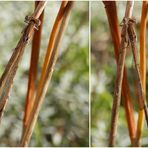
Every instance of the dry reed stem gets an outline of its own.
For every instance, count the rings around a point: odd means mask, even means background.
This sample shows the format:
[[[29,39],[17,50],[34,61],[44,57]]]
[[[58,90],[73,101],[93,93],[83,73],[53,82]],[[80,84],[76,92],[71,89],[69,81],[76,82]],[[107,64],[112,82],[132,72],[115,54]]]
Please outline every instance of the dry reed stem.
[[[67,3],[66,6],[64,1],[63,1],[59,12],[56,20],[52,31],[51,36],[48,47],[46,56],[49,54],[49,55],[50,56],[45,58],[45,60],[41,77],[39,85],[35,99],[35,103],[32,110],[31,115],[29,119],[29,125],[28,125],[25,133],[21,141],[21,146],[26,146],[28,145],[34,128],[39,112],[44,99],[47,91],[48,85],[52,75],[53,71],[57,58],[58,46],[59,48],[60,43],[65,31],[69,18],[69,17],[73,3],[74,2],[65,2]]]
[[[124,67],[123,81],[122,84],[122,92],[123,98],[126,114],[127,121],[128,125],[129,135],[130,135],[131,143],[133,143],[135,142],[136,132],[136,124],[134,116],[134,108],[132,100],[129,89],[128,81],[127,78],[126,67]],[[114,1],[103,1],[103,3],[104,3],[107,16],[110,28],[112,38],[114,46],[114,49],[116,60],[117,63],[119,56],[119,51],[121,39],[120,34],[118,18],[117,13],[116,2]]]
[[[121,100],[121,92],[123,77],[125,61],[126,53],[126,49],[128,45],[127,30],[127,22],[126,18],[131,18],[132,14],[134,1],[127,1],[126,9],[125,14],[125,18],[123,24],[122,33],[121,31],[121,36],[120,53],[119,58],[117,66],[117,78],[115,83],[115,87],[114,96],[112,112],[111,123],[111,128],[109,138],[109,142],[108,146],[111,147],[113,147],[115,144],[115,138],[117,130],[117,125],[119,112],[119,108]]]
[[[29,116],[33,107],[34,101],[34,99],[33,101],[35,93],[36,85],[37,72],[38,64],[39,52],[40,48],[41,36],[43,23],[44,11],[43,11],[39,18],[39,19],[41,23],[42,24],[38,27],[38,31],[35,31],[32,42],[32,48],[31,57],[30,66],[29,75],[28,86],[26,98],[25,108],[23,124],[23,133],[26,127],[28,122]],[[40,1],[35,1],[35,9],[36,9]]]
[[[2,115],[7,102],[9,97],[10,92],[13,82],[13,80],[15,76],[18,66],[19,63],[21,59],[24,52],[24,50],[34,31],[34,28],[37,24],[33,21],[29,21],[27,26],[25,28],[23,32],[22,36],[13,52],[13,53],[4,71],[0,80],[0,113],[0,120],[2,117]],[[40,3],[35,11],[32,16],[36,21],[41,14],[46,4],[46,2],[40,2]]]
[[[143,86],[143,90],[146,97],[146,31],[147,19],[148,7],[148,3],[147,1],[143,1],[142,8],[141,20],[140,31],[140,72],[142,84]],[[143,110],[139,110],[138,119],[137,129],[136,136],[135,146],[139,146],[141,145],[140,143],[140,139],[142,134],[144,123],[144,110],[142,109]]]

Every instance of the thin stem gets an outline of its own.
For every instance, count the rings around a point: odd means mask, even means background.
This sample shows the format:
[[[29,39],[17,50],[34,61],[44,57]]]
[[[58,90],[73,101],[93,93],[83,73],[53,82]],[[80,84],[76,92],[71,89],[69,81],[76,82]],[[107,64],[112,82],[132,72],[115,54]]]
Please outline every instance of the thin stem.
[[[132,1],[127,1],[126,9],[125,14],[126,19],[127,18],[131,18],[132,16],[134,3],[134,0],[130,0]]]
[[[126,53],[126,49],[128,45],[127,34],[127,26],[126,21],[123,25],[122,31],[121,33],[121,37],[120,52],[119,58],[117,66],[117,76],[115,86],[114,96],[112,112],[111,123],[111,129],[109,139],[109,144],[107,144],[111,147],[113,147],[115,144],[115,140],[117,129],[117,125],[119,112],[119,108],[121,100],[121,92],[123,77],[125,61]],[[125,16],[125,18],[130,18],[132,13],[133,7],[133,5],[134,1],[127,1]]]
[[[29,75],[28,86],[26,100],[25,111],[24,115],[23,128],[23,133],[26,127],[28,122],[29,116],[33,107],[34,102],[34,98],[36,85],[37,72],[38,64],[39,53],[40,47],[41,37],[43,22],[44,11],[43,11],[39,18],[39,19],[41,23],[41,24],[38,29],[38,31],[35,31],[33,38],[32,45],[32,49],[30,65]],[[35,1],[35,10],[37,7],[40,2],[41,1]]]
[[[41,77],[39,85],[35,99],[35,103],[32,110],[31,115],[29,119],[29,125],[28,125],[25,133],[21,141],[21,146],[28,146],[33,130],[39,113],[40,109],[46,94],[49,82],[51,78],[53,71],[57,58],[58,48],[60,44],[62,38],[64,34],[67,24],[69,20],[69,14],[70,14],[73,3],[74,2],[68,2],[65,6],[65,2],[63,1],[60,9],[56,20],[52,31],[51,35],[54,39],[50,40],[52,39],[50,37],[49,45],[48,47],[51,47],[47,49],[47,54],[49,49],[49,60],[48,58],[46,59],[45,57],[45,60],[42,72],[42,76],[44,76],[44,78]],[[55,27],[56,25],[58,29],[59,28],[57,33],[55,33]],[[54,46],[50,46],[52,43],[53,45]],[[49,62],[45,61],[48,60]],[[60,15],[60,20],[59,18]],[[62,16],[61,14],[62,12]],[[47,66],[46,64],[47,62]]]
[[[126,114],[127,121],[128,125],[129,135],[130,135],[131,143],[134,143],[136,135],[136,124],[134,116],[134,108],[132,100],[129,89],[128,81],[127,78],[126,67],[124,67],[123,81],[122,84],[122,92],[123,98]],[[113,41],[114,47],[114,49],[116,60],[117,63],[119,56],[119,51],[121,39],[120,34],[118,18],[117,13],[116,2],[114,1],[103,1],[103,3],[104,3],[107,16],[110,28]]]
[[[141,20],[140,31],[140,69],[141,79],[143,87],[143,90],[146,97],[146,31],[147,19],[148,7],[148,3],[147,1],[143,1],[142,10]],[[137,130],[136,137],[136,141],[135,146],[139,146],[141,145],[140,143],[140,139],[142,134],[144,123],[144,110],[142,109],[143,110],[139,110],[138,119]]]

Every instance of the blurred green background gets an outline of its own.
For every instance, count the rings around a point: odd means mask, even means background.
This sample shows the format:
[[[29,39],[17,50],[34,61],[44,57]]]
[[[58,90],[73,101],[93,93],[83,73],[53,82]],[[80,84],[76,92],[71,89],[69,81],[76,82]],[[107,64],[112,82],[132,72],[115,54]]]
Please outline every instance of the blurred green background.
[[[92,140],[92,146],[108,146],[108,141],[110,127],[111,112],[113,97],[114,87],[116,75],[116,65],[114,53],[113,45],[110,33],[109,24],[108,24],[104,6],[102,2],[92,2],[91,5],[91,63],[91,118],[92,130],[91,128]],[[119,119],[117,137],[117,142],[116,146],[130,146],[130,141],[128,133],[127,124],[125,115],[125,111],[123,107],[123,103],[121,102],[120,112]],[[129,49],[127,52],[126,62],[126,66],[128,70],[128,80],[130,84],[130,88],[132,96],[134,100],[133,100],[135,107],[135,113],[136,121],[138,116],[137,111],[138,111],[137,104],[137,98],[135,94],[135,80],[136,82],[134,63],[131,50]],[[139,2],[135,1],[133,16],[137,19],[136,30],[138,37],[138,50],[139,48],[139,40],[140,22],[141,14],[142,2],[138,1]],[[125,10],[126,2],[118,1],[117,4],[118,15],[119,19],[119,23],[121,23],[124,16]],[[144,131],[142,137],[142,146],[148,146],[148,131],[145,123],[144,127]]]
[[[89,137],[88,120],[88,116],[89,110],[88,105],[89,89],[89,81],[88,52],[89,54],[88,45],[88,38],[89,40],[88,31],[88,2],[75,2],[72,12],[69,24],[60,49],[59,57],[45,100],[41,109],[37,124],[31,140],[30,146],[88,146]],[[22,130],[22,122],[24,111],[24,103],[26,95],[28,79],[28,71],[30,62],[31,44],[30,42],[25,51],[14,81],[14,85],[2,120],[0,126],[0,146],[16,146],[19,142]],[[24,20],[25,16],[32,13],[34,10],[34,2],[4,2],[0,1],[0,21],[1,19],[0,28],[0,66],[0,75],[2,73],[21,35],[21,32],[25,25]],[[43,30],[39,63],[38,78],[39,79],[51,30],[58,11],[60,6],[61,2],[48,1],[45,11]]]

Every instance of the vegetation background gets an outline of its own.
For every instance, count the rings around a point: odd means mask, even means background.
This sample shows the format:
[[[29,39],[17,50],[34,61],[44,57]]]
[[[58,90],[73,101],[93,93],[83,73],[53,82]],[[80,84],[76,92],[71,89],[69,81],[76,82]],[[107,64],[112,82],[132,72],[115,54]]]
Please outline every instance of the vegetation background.
[[[91,2],[91,60],[91,106],[92,140],[92,146],[107,146],[108,144],[109,131],[110,127],[111,113],[113,98],[114,87],[116,75],[116,63],[114,53],[113,45],[110,33],[109,25],[107,19],[104,6],[102,2]],[[125,115],[125,111],[121,102],[119,119],[117,139],[117,146],[130,146],[130,140],[128,134],[127,124]],[[133,99],[134,97],[135,109],[135,116],[137,120],[138,115],[137,110],[138,112],[135,90],[136,90],[135,85],[136,83],[134,63],[131,50],[128,50],[126,60],[126,66],[128,70],[128,79]],[[139,48],[139,34],[141,14],[142,2],[136,0],[134,7],[133,16],[137,19],[136,30],[138,37],[138,50]],[[126,2],[118,1],[117,4],[118,15],[119,19],[119,23],[122,22],[123,17],[125,12]],[[142,146],[148,146],[148,131],[145,123],[142,139]]]
[[[75,2],[72,12],[69,25],[65,35],[64,40],[60,49],[59,57],[45,100],[41,109],[37,124],[32,138],[30,146],[88,146],[88,111],[89,81],[88,52],[89,54],[88,45],[88,2]],[[28,71],[30,62],[31,44],[30,42],[25,51],[14,81],[14,85],[2,120],[0,126],[0,146],[16,146],[20,138],[22,130],[22,122],[24,111],[24,103],[27,91],[28,75]],[[26,15],[31,14],[34,10],[34,2],[29,1],[23,2],[4,2],[0,1],[0,21],[1,19],[0,28],[0,74],[2,74],[7,63],[21,35],[21,32],[25,26],[24,19]],[[51,30],[58,11],[60,6],[61,2],[48,1],[45,11],[41,46],[38,73],[38,79],[40,76],[42,67]]]

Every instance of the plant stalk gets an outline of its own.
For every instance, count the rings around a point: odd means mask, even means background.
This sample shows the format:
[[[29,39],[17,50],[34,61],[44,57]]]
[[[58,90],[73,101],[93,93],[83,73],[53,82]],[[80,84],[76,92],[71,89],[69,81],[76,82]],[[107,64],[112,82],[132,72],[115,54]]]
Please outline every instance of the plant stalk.
[[[120,53],[118,62],[117,67],[117,76],[115,84],[114,96],[112,112],[111,123],[111,128],[109,138],[109,142],[108,146],[111,147],[113,147],[115,144],[115,140],[117,129],[117,125],[119,113],[119,108],[121,100],[121,92],[123,77],[125,61],[126,54],[126,50],[128,46],[127,29],[128,26],[127,25],[126,18],[130,18],[132,17],[132,13],[133,9],[134,1],[127,1],[126,9],[125,14],[125,18],[123,22],[123,25],[121,35],[121,36]]]
[[[143,90],[146,97],[146,35],[147,19],[148,7],[148,3],[147,1],[143,1],[142,8],[141,22],[140,29],[140,71],[141,77],[143,88]],[[139,110],[138,117],[137,131],[136,136],[136,145],[134,146],[138,146],[142,145],[140,143],[140,139],[142,134],[144,123],[144,110]]]
[[[38,27],[38,31],[35,31],[32,42],[32,48],[31,57],[30,66],[29,75],[28,86],[26,99],[25,110],[23,124],[23,133],[26,127],[28,122],[29,116],[33,107],[34,102],[33,98],[34,100],[35,91],[36,87],[37,71],[38,65],[39,53],[41,40],[41,36],[43,23],[44,11],[43,11],[39,18],[39,19],[41,23],[42,24]],[[40,2],[41,1],[35,1],[35,10],[37,7]]]
[[[126,67],[124,67],[124,72],[123,76],[122,89],[123,100],[125,108],[126,116],[128,125],[129,135],[130,135],[131,143],[133,143],[135,142],[136,132],[136,124],[134,116],[134,108],[132,100],[129,89],[129,85],[128,83],[127,76]],[[118,18],[117,13],[116,2],[114,1],[103,1],[103,3],[104,3],[107,16],[111,32],[111,34],[114,46],[114,49],[116,61],[118,64],[119,52],[121,39],[120,34]]]
[[[49,82],[51,78],[55,64],[57,59],[58,49],[68,23],[69,19],[70,12],[74,2],[70,1],[71,2],[63,1],[57,17],[53,28],[49,42],[49,46],[48,46],[46,57],[45,59],[41,77],[40,82],[38,87],[37,92],[35,99],[35,103],[32,110],[31,115],[29,119],[29,125],[28,125],[24,134],[21,140],[21,146],[28,146],[33,130],[42,104],[46,94]],[[49,53],[49,56],[47,56],[48,55]],[[66,2],[66,6],[65,4]]]

